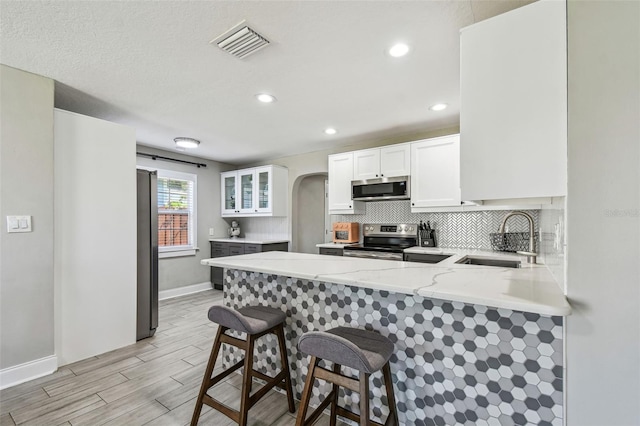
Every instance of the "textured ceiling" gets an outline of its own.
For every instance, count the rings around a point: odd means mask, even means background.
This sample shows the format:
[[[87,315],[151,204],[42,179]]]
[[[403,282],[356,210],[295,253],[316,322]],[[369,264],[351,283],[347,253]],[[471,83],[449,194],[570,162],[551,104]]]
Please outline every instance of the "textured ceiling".
[[[238,164],[406,133],[437,129],[459,123],[459,28],[526,4],[532,0],[366,1],[11,1],[0,1],[0,63],[56,79],[56,107],[136,127],[138,143],[173,150],[176,135],[201,139],[201,147],[188,153],[220,161]],[[208,42],[243,19],[272,42],[268,47],[245,59],[237,59]],[[384,50],[396,41],[405,41],[413,48],[408,57],[393,59]],[[279,100],[273,104],[259,104],[253,96],[261,91],[271,93]],[[449,103],[448,110],[432,112],[427,107],[438,102]],[[335,126],[339,133],[331,137],[323,133],[324,127]]]

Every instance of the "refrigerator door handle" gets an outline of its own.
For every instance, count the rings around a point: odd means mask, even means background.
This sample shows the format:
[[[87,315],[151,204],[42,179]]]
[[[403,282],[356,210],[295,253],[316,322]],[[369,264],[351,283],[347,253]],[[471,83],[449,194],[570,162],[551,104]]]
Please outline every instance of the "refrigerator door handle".
[[[150,328],[154,330],[158,327],[158,300],[159,296],[158,279],[158,218],[157,185],[157,171],[150,172],[150,217],[151,264],[151,309]]]

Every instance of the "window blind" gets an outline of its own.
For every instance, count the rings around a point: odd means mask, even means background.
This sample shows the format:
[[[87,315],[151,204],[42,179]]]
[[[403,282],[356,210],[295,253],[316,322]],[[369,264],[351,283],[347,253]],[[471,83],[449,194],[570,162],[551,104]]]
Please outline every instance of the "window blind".
[[[158,170],[157,190],[158,206],[158,239],[160,251],[188,249],[193,249],[197,248],[196,239],[196,175],[169,171]]]

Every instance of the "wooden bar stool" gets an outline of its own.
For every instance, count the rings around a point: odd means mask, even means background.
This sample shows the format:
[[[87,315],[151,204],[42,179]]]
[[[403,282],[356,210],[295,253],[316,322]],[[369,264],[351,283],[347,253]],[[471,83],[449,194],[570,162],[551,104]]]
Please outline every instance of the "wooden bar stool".
[[[212,306],[208,312],[208,319],[220,325],[215,339],[197,400],[191,423],[192,426],[197,425],[203,404],[208,405],[224,414],[242,426],[247,424],[248,411],[257,402],[271,389],[275,386],[285,390],[287,394],[289,409],[291,413],[295,412],[295,406],[294,402],[289,368],[284,337],[284,323],[286,316],[282,311],[270,307],[258,306],[245,307],[237,310],[222,306]],[[253,369],[254,346],[257,339],[268,333],[274,333],[278,339],[282,370],[273,378]],[[243,366],[244,371],[241,394],[240,410],[237,411],[209,396],[207,391],[226,377]],[[222,342],[231,345],[246,351],[244,359],[214,377],[211,377]],[[252,395],[251,395],[253,376],[268,382]],[[246,341],[224,334],[228,330],[246,333]]]
[[[395,346],[389,339],[375,332],[345,327],[339,327],[323,332],[308,332],[299,339],[298,348],[303,352],[312,356],[295,426],[304,426],[313,424],[327,406],[331,403],[331,414],[330,425],[335,426],[338,415],[359,423],[363,426],[374,425],[383,426],[382,424],[369,420],[369,380],[372,373],[382,370],[388,401],[390,413],[384,426],[394,425],[399,426],[389,362]],[[315,378],[327,381],[333,384],[331,392],[306,420],[306,415]],[[337,404],[339,386],[360,393],[360,416]],[[345,366],[359,371],[359,378],[353,378],[340,374],[341,366]],[[333,371],[317,366],[322,359],[333,363]]]

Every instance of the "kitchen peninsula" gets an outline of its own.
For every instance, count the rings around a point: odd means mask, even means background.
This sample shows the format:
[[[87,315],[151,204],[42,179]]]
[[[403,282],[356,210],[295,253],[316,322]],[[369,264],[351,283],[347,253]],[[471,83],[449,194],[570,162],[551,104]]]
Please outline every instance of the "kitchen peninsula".
[[[203,260],[204,265],[225,268],[224,303],[234,308],[252,304],[270,305],[287,312],[286,334],[294,388],[299,397],[303,387],[309,361],[297,349],[297,340],[304,332],[343,326],[374,329],[394,341],[396,351],[391,359],[401,424],[449,424],[471,422],[480,424],[493,422],[523,424],[529,422],[544,424],[562,424],[563,413],[563,316],[570,315],[570,307],[545,265],[524,265],[519,269],[458,264],[463,254],[457,253],[437,264],[430,264],[336,257],[284,252],[271,252]],[[274,341],[266,337],[255,366],[269,375],[278,367]],[[373,415],[379,419],[386,416],[386,402],[377,385],[371,391]],[[224,354],[225,363],[233,363],[243,355],[227,347]],[[346,392],[342,401],[357,411],[358,396]],[[311,403],[319,403],[318,395],[329,390],[317,382]]]

